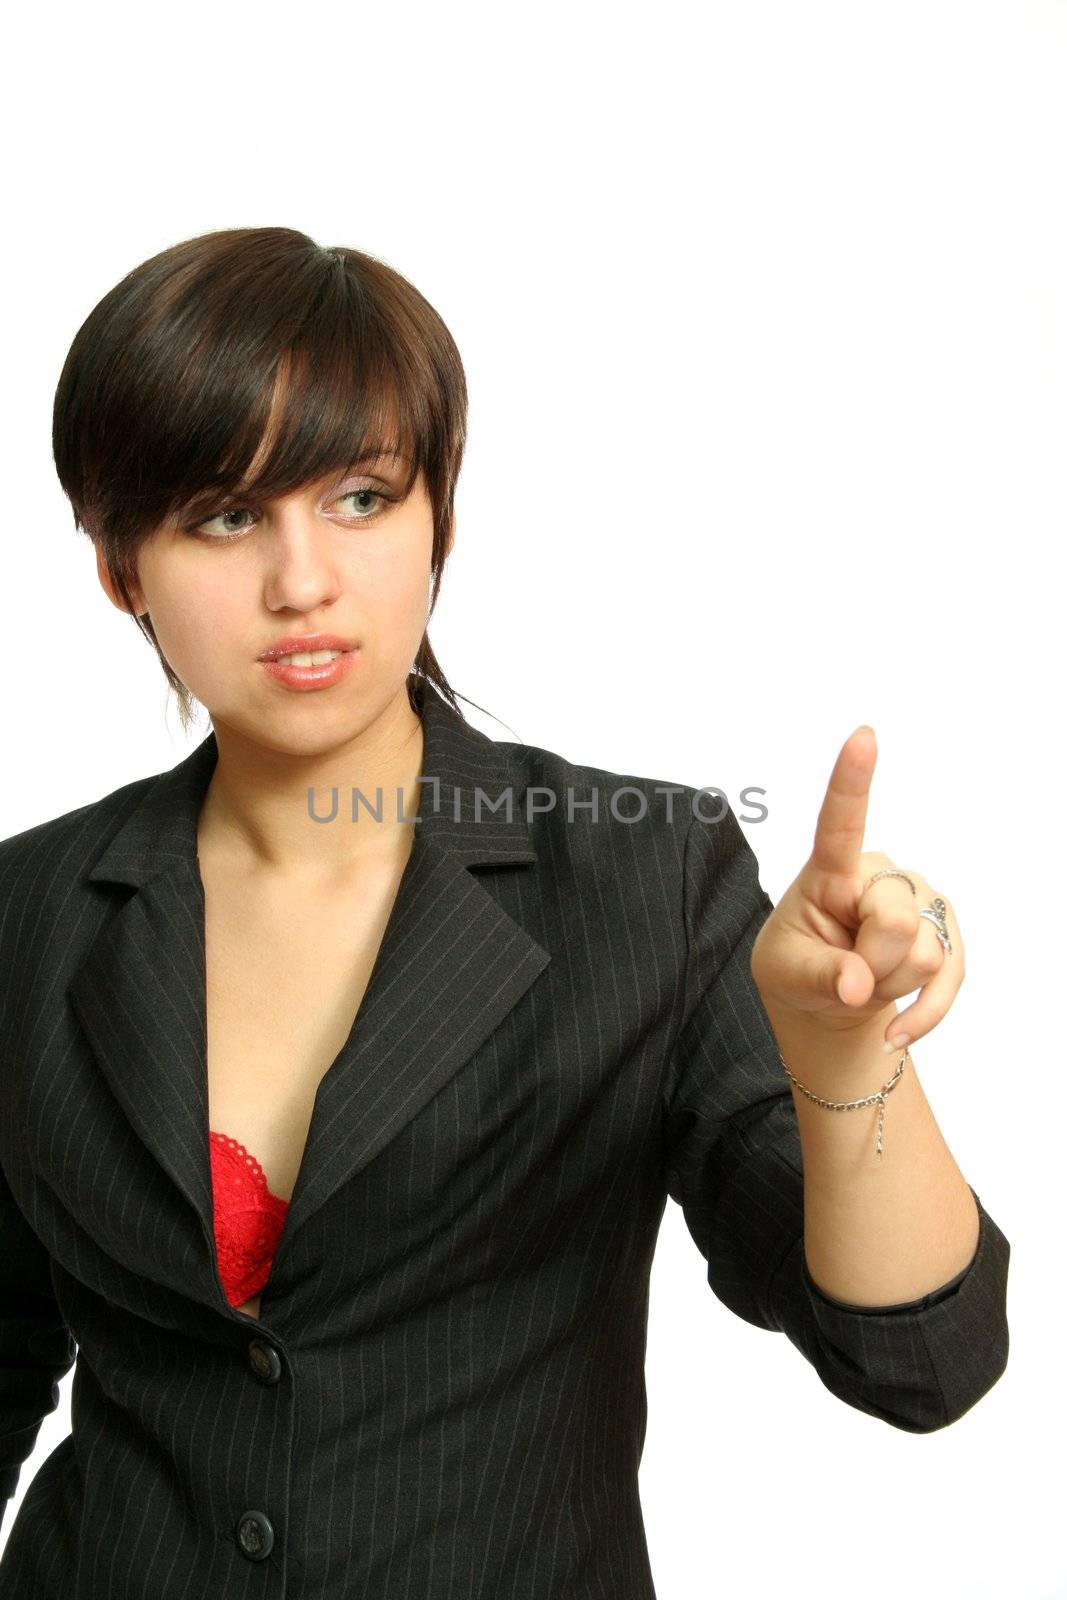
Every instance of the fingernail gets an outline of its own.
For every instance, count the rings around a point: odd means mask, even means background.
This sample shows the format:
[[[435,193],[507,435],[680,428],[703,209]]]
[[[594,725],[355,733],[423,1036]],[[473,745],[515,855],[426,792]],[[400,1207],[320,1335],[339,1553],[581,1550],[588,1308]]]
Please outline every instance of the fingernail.
[[[883,1044],[883,1053],[891,1053],[896,1050],[903,1050],[911,1041],[909,1035],[901,1034],[892,1037]]]

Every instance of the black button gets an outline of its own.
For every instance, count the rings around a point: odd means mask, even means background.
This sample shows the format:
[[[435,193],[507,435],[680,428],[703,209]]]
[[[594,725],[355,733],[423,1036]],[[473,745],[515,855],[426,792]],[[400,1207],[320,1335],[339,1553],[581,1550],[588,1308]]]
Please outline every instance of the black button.
[[[268,1517],[260,1510],[251,1510],[244,1513],[239,1520],[237,1527],[238,1542],[243,1553],[251,1560],[261,1560],[267,1557],[273,1548],[274,1534],[272,1525]]]
[[[256,1337],[251,1341],[248,1347],[249,1364],[256,1377],[265,1384],[273,1384],[279,1381],[282,1371],[282,1364],[277,1350],[270,1344]]]

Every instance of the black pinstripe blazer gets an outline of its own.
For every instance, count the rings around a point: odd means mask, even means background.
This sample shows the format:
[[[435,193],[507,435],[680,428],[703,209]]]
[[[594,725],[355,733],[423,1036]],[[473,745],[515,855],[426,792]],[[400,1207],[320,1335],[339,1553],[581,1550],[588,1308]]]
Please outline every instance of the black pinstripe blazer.
[[[694,789],[577,765],[547,750],[487,738],[428,691],[420,812],[415,841],[357,1021],[317,1091],[306,1150],[257,1322],[227,1304],[216,1265],[208,1139],[203,894],[196,856],[196,817],[218,753],[212,733],[179,765],[0,843],[3,1036],[0,1232],[0,1491],[9,1498],[70,1365],[72,1428],[29,1483],[0,1561],[3,1600],[593,1600],[648,1600],[654,1593],[637,1486],[647,1413],[643,1369],[650,1265],[667,1195],[681,1205],[716,1297],[755,1327],[786,1333],[833,1396],[898,1428],[924,1433],[956,1420],[996,1382],[1006,1365],[1008,1241],[984,1208],[975,1260],[938,1294],[899,1310],[851,1309],[817,1291],[804,1264],[801,1150],[791,1094],[748,964],[753,939],[771,907],[736,815],[693,821]]]

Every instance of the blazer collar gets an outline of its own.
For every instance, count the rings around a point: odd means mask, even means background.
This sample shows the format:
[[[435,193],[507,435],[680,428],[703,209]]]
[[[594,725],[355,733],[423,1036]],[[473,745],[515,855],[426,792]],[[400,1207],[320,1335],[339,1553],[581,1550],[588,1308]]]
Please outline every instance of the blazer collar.
[[[525,782],[521,769],[510,762],[497,744],[458,715],[427,681],[421,684],[421,717],[424,733],[423,774],[437,781],[420,784],[417,832],[467,865],[534,863],[537,858],[524,815]],[[191,866],[196,859],[198,817],[219,755],[213,729],[187,757],[160,775],[88,871],[89,881],[121,883],[137,888],[177,865]]]
[[[263,1319],[269,1323],[272,1294],[284,1294],[292,1237],[343,1183],[352,1181],[454,1076],[498,1027],[548,964],[551,956],[494,894],[495,872],[473,873],[471,866],[519,870],[538,860],[524,817],[524,778],[496,743],[466,723],[426,684],[423,773],[439,784],[421,783],[417,830],[365,995],[346,1041],[319,1083],[300,1170],[264,1297]],[[209,1150],[204,889],[196,853],[196,823],[218,753],[213,732],[188,757],[157,779],[87,872],[93,882],[127,885],[135,890],[101,925],[67,988],[73,1009],[110,1091],[138,1137],[194,1210],[204,1238],[196,1282],[171,1285],[232,1316],[218,1277]],[[511,814],[478,809],[478,789],[491,801],[514,785]]]

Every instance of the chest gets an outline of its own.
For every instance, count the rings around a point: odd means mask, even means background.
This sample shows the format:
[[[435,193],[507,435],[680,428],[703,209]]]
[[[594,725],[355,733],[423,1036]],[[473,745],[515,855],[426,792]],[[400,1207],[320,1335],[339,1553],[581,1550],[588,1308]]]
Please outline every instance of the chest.
[[[302,1161],[317,1090],[355,1025],[396,896],[407,856],[368,862],[354,878],[299,888],[237,876],[227,867],[200,859],[205,895],[205,961],[209,1128],[237,1140],[260,1163],[268,1188],[281,1199],[291,1200]],[[258,1316],[258,1296],[239,1309]]]

